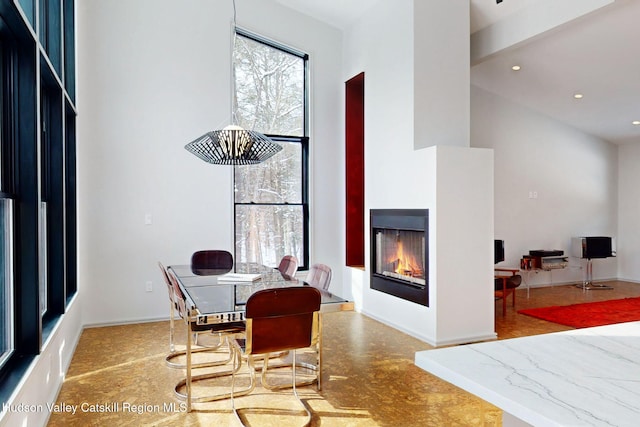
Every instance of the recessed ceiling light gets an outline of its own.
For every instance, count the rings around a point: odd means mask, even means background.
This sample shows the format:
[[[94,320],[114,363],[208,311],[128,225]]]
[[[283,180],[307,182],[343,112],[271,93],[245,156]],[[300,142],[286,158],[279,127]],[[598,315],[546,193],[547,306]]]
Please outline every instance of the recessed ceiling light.
[[[583,98],[583,94],[579,93],[576,93],[572,96],[576,99],[581,99]]]
[[[515,71],[518,71],[522,68],[518,65],[514,65],[510,68]]]
[[[634,125],[640,125],[640,120],[635,120],[631,123]]]

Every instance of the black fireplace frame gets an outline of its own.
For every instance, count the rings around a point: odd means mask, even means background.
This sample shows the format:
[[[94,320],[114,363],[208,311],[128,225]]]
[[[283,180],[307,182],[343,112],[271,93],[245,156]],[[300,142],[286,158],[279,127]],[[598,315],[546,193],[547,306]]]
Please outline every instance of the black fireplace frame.
[[[429,256],[428,248],[429,244],[429,209],[370,209],[370,288],[382,292],[425,306],[429,307],[429,270],[428,266]],[[377,251],[374,229],[387,229],[417,231],[423,231],[425,235],[425,245],[424,252],[425,256],[424,265],[425,285],[412,284],[402,280],[375,273],[375,255]]]

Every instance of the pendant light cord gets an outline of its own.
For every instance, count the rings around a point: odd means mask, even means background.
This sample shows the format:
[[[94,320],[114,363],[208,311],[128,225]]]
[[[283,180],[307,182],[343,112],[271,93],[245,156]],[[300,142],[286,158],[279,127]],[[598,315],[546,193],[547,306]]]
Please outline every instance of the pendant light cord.
[[[232,52],[231,56],[232,60],[231,62],[232,70],[232,76],[234,76],[233,68],[235,67],[235,53],[237,34],[237,20],[236,22],[237,15],[236,8],[236,4],[235,0],[232,0],[233,10],[232,22],[233,26],[233,31]],[[237,118],[236,112],[232,101],[231,125],[239,125]],[[232,86],[235,91],[235,81],[232,81]],[[232,98],[234,95],[232,93]]]
[[[232,1],[233,5],[233,20],[234,30],[235,32],[236,22],[236,5],[235,0]]]

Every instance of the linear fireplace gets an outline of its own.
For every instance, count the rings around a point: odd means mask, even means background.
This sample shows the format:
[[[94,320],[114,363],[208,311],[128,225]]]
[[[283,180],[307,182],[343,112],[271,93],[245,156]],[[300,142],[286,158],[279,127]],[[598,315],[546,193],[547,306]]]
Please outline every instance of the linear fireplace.
[[[423,305],[428,306],[428,209],[371,209],[370,214],[371,236],[371,267],[370,288],[410,301]]]

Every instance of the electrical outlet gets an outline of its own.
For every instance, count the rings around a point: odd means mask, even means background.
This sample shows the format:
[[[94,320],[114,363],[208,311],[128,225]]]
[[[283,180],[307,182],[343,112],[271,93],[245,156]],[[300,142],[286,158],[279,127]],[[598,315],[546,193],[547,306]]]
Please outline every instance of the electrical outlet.
[[[147,281],[146,284],[146,292],[152,292],[153,289],[152,285],[152,281]]]
[[[145,216],[144,221],[145,225],[151,225],[152,223],[152,217],[151,213],[146,213]]]

